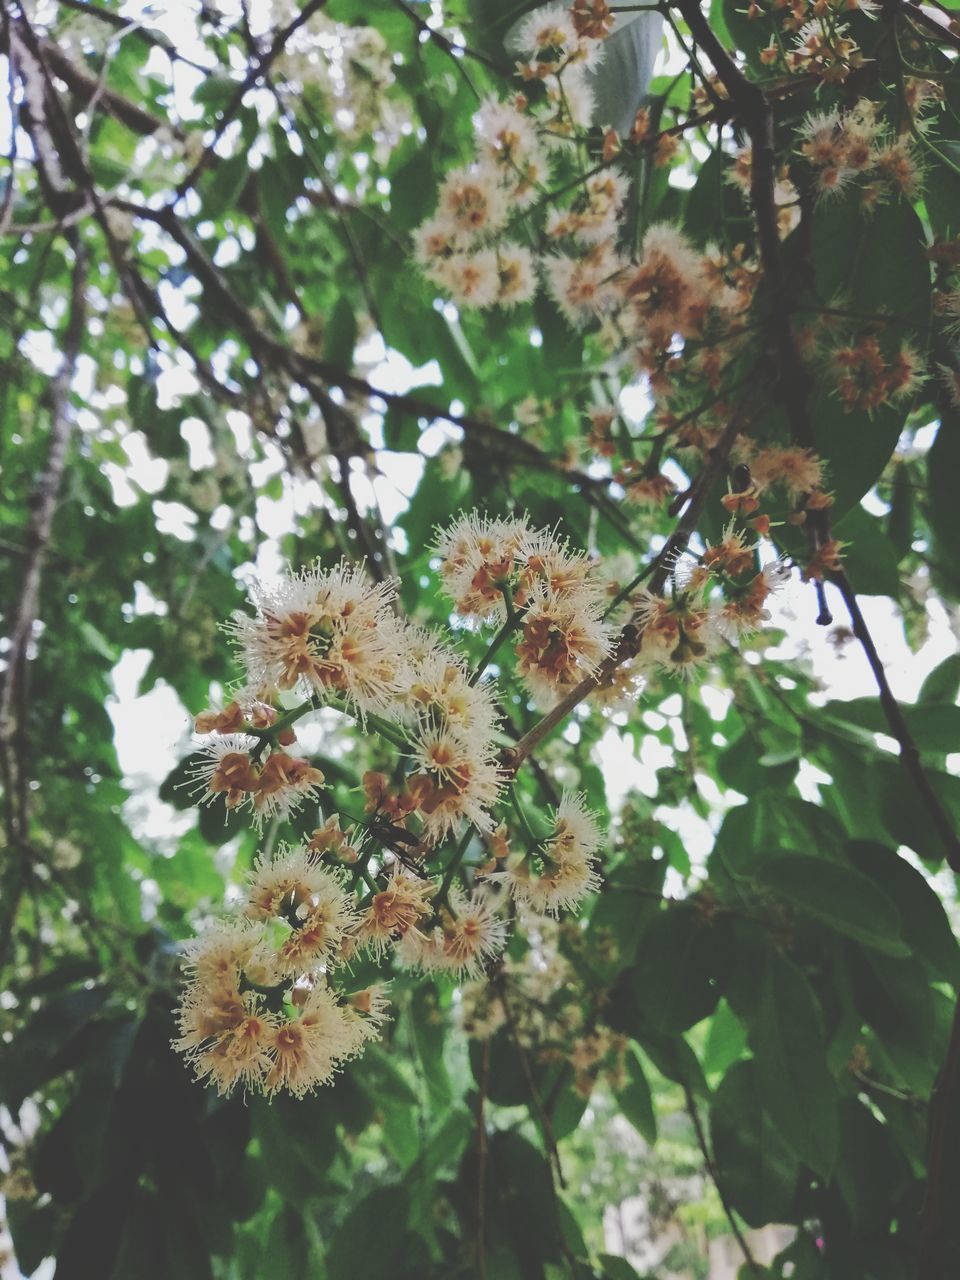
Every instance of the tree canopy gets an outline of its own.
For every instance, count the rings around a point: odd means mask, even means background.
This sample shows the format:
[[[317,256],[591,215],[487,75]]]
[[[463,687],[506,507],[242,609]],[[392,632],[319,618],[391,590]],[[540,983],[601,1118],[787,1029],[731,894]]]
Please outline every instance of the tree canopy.
[[[730,1243],[747,1280],[947,1280],[960,1258],[960,968],[953,873],[960,870],[960,653],[946,654],[908,703],[895,697],[870,620],[883,615],[915,656],[934,624],[955,629],[960,571],[960,18],[952,0],[668,0],[537,5],[509,0],[226,0],[212,5],[3,0],[2,379],[0,782],[5,816],[0,885],[0,1124],[6,1221],[19,1273],[111,1279],[596,1280],[721,1275],[717,1240]],[[871,682],[869,697],[818,680],[815,658],[831,646]],[[631,1196],[642,1208],[638,1239],[622,1223]]]

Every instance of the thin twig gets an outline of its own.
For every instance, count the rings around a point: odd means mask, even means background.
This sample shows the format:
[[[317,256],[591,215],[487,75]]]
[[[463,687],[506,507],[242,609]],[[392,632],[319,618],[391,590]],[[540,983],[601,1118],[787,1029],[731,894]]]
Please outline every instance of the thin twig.
[[[46,465],[36,483],[31,504],[31,521],[25,537],[26,550],[18,602],[13,614],[0,701],[0,764],[6,801],[5,823],[8,845],[17,855],[13,884],[5,894],[5,915],[0,932],[0,967],[4,963],[22,896],[31,881],[31,853],[28,838],[28,776],[29,668],[30,648],[40,608],[40,593],[45,561],[73,431],[73,417],[68,399],[86,328],[87,251],[77,237],[73,238],[74,258],[69,319],[61,342],[62,360],[50,387],[50,434]]]
[[[845,571],[841,569],[830,576],[840,592],[849,614],[852,629],[864,652],[878,688],[880,702],[892,736],[897,740],[900,750],[900,761],[920,796],[944,847],[948,864],[955,872],[960,872],[960,845],[954,825],[944,809],[921,762],[919,751],[907,725],[903,712],[890,687],[883,664],[864,618],[854,589]]]
[[[138,25],[127,33],[152,47],[160,49],[172,60],[179,61],[205,74],[210,74],[213,68],[194,61],[177,50],[175,46],[164,38]],[[102,22],[119,31],[128,27],[128,19],[119,13],[104,9],[86,0],[61,0],[63,6]]]
[[[178,185],[169,207],[171,208],[194,186],[213,158],[215,148],[226,129],[236,116],[248,91],[256,85],[267,73],[271,65],[282,52],[292,35],[309,21],[325,4],[327,0],[309,0],[295,18],[277,33],[266,52],[254,62],[227,104],[215,128],[213,137],[195,164]]]
[[[709,1146],[693,1093],[688,1085],[684,1084],[685,1105],[694,1127],[698,1145],[702,1154],[706,1170],[717,1191],[721,1204],[730,1226],[733,1235],[740,1249],[748,1268],[759,1276],[763,1273],[752,1253],[748,1243],[723,1190],[718,1180],[716,1168]]]
[[[476,1272],[478,1280],[486,1280],[485,1227],[487,1137],[486,1133],[485,1104],[488,1085],[490,1058],[490,1042],[489,1038],[483,1042],[476,1114],[477,1178],[476,1222],[475,1237]]]
[[[506,982],[502,972],[497,974],[492,983],[503,1008],[507,1026],[516,1048],[522,1071],[541,1130],[551,1168],[561,1189],[565,1189],[566,1185],[551,1119],[544,1107],[532,1070],[527,1052],[520,1039],[516,1019],[506,991]]]

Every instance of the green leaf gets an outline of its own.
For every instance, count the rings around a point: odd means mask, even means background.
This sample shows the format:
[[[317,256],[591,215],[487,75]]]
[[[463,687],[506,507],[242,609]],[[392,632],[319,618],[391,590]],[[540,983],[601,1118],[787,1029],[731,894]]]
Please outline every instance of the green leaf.
[[[936,437],[926,459],[927,490],[928,502],[927,515],[940,555],[954,562],[960,557],[960,505],[957,501],[957,477],[960,473],[960,412],[951,410],[942,414]]]
[[[845,554],[845,567],[859,594],[897,597],[900,591],[899,556],[890,537],[885,532],[881,521],[858,505],[851,508],[833,527],[834,536],[848,544]]]
[[[921,687],[917,700],[918,705],[954,703],[960,691],[960,653],[954,653],[945,659],[927,675]]]
[[[824,1180],[830,1177],[838,1151],[838,1101],[835,1087],[827,1069],[820,1010],[811,987],[799,969],[779,951],[770,951],[763,979],[758,1015],[751,1034],[761,1099],[768,1117],[799,1158]]]
[[[711,1103],[710,1126],[715,1166],[721,1191],[750,1226],[759,1227],[767,1223],[790,1221],[793,1216],[799,1176],[799,1159],[772,1123],[762,1103],[756,1062],[749,1060],[735,1063],[724,1077]]]
[[[895,903],[869,879],[859,872],[835,862],[812,856],[789,854],[774,857],[759,863],[754,873],[756,880],[803,912],[823,922],[836,931],[890,955],[907,955],[910,951],[902,939],[900,916]]]
[[[646,1024],[656,1031],[669,1033],[685,1030],[706,1017],[715,1007],[719,994],[715,976],[722,961],[722,944],[719,938],[719,930],[696,911],[683,903],[661,911],[643,932],[636,964],[623,974],[617,990],[629,989],[629,996]]]
[[[939,754],[952,753],[960,744],[960,707],[947,702],[934,702],[931,695],[926,700],[913,705],[900,705],[909,731],[920,751]],[[879,701],[875,698],[862,698],[841,702],[829,702],[821,709],[821,715],[831,721],[867,730],[862,740],[873,747],[873,734],[880,733],[890,736],[890,727]],[[942,674],[947,686],[952,678],[952,673],[948,670]]]
[[[598,1255],[603,1274],[604,1280],[640,1280],[638,1272],[622,1257],[602,1253]]]
[[[636,1037],[644,1052],[654,1065],[661,1075],[702,1097],[708,1097],[710,1092],[700,1064],[695,1054],[684,1037],[663,1035],[650,1031],[641,1031]]]
[[[5,1209],[6,1223],[11,1236],[18,1266],[21,1272],[27,1276],[32,1275],[46,1257],[54,1256],[56,1249],[59,1211],[56,1202],[52,1200],[40,1205],[28,1200],[7,1199]]]
[[[352,1206],[346,1218],[331,1239],[326,1258],[328,1280],[356,1280],[360,1275],[366,1280],[395,1280],[397,1275],[409,1276],[416,1256],[424,1249],[406,1229],[410,1208],[408,1196],[402,1185],[378,1188]]]
[[[425,982],[413,993],[410,1009],[410,1018],[419,1061],[419,1070],[425,1081],[433,1103],[440,1107],[448,1107],[453,1097],[451,1083],[444,1061],[445,1030],[447,1011],[439,1005],[437,986]]]
[[[924,204],[934,232],[941,239],[949,239],[960,234],[960,175],[952,165],[947,164],[928,153],[924,159],[930,166],[924,186]],[[942,152],[956,165],[960,164],[960,146],[957,142],[937,139],[935,144],[938,151]],[[948,7],[956,7],[956,3],[948,3]]]
[[[627,1083],[615,1093],[618,1105],[624,1115],[650,1145],[655,1143],[657,1135],[657,1124],[651,1091],[639,1059],[635,1052],[627,1055]]]
[[[726,1071],[735,1061],[741,1057],[746,1046],[747,1032],[741,1021],[735,1014],[726,1000],[722,999],[718,1004],[709,1024],[703,1058],[704,1071],[708,1074]]]
[[[500,1232],[509,1240],[524,1265],[522,1275],[550,1261],[560,1261],[560,1227],[550,1171],[545,1156],[517,1132],[502,1131],[492,1134],[488,1143],[488,1216],[492,1239]]]
[[[222,160],[211,170],[202,185],[203,212],[206,217],[216,220],[235,209],[237,202],[250,174],[248,155],[242,151],[228,159]]]
[[[960,987],[960,948],[942,902],[926,877],[892,849],[874,842],[852,841],[849,846],[852,859],[862,873],[871,877],[898,906],[904,938],[911,952],[929,963],[938,978]]]
[[[590,944],[587,962],[603,977],[609,980],[634,962],[645,926],[659,910],[655,894],[661,891],[666,869],[666,859],[620,864],[609,872],[611,882],[598,897],[591,913],[588,929]],[[642,892],[633,892],[634,887]]]
[[[840,1112],[841,1150],[835,1173],[836,1182],[853,1220],[867,1234],[885,1231],[893,1207],[911,1184],[913,1177],[909,1164],[891,1134],[888,1126],[880,1121],[866,1105],[852,1097],[842,1101]]]
[[[51,997],[38,1009],[12,1042],[0,1046],[0,1076],[3,1100],[12,1111],[16,1111],[27,1096],[50,1079],[74,1065],[74,1053],[83,1047],[80,1037],[103,1005],[109,994],[103,986],[73,990]]]
[[[910,468],[905,462],[895,466],[891,490],[890,507],[885,526],[886,534],[899,562],[912,548],[915,530],[914,482]],[[855,573],[854,580],[861,591],[861,577]]]

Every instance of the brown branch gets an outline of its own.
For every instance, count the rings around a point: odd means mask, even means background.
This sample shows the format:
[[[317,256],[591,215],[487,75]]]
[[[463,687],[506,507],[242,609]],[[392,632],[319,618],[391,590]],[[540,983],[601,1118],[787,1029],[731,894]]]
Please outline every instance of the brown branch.
[[[812,448],[814,441],[807,405],[810,379],[802,363],[791,325],[790,283],[783,264],[775,199],[776,167],[773,108],[763,90],[747,78],[712,30],[697,0],[674,0],[699,46],[707,53],[728,96],[736,119],[748,134],[751,144],[751,201],[756,222],[761,262],[769,289],[768,321],[777,359],[777,391],[794,437],[804,448]]]
[[[194,186],[213,158],[216,145],[229,125],[237,116],[245,96],[267,73],[294,33],[308,22],[325,4],[327,0],[310,0],[291,22],[277,32],[267,51],[254,62],[228,102],[215,128],[213,137],[193,167],[177,186],[169,207],[175,206],[185,193]]]
[[[503,1008],[509,1032],[516,1048],[522,1071],[541,1130],[552,1172],[555,1172],[557,1182],[562,1189],[567,1188],[550,1117],[545,1108],[534,1077],[527,1052],[520,1039],[518,1025],[511,1005],[506,993],[506,981],[503,973],[499,972],[493,979],[492,983]]]
[[[754,1257],[742,1230],[718,1180],[716,1168],[709,1146],[693,1093],[685,1083],[683,1087],[685,1098],[686,1108],[691,1118],[706,1170],[717,1191],[724,1212],[748,1268],[759,1276],[764,1273]]]
[[[211,260],[170,206],[156,210],[126,201],[115,201],[118,208],[154,222],[170,234],[184,251],[191,269],[200,283],[217,301],[243,336],[255,358],[298,382],[310,393],[326,424],[329,447],[339,466],[338,488],[344,503],[348,523],[357,538],[374,576],[383,581],[391,564],[391,553],[382,523],[374,532],[361,514],[350,484],[350,457],[366,455],[369,447],[362,439],[350,415],[332,399],[326,387],[319,385],[315,373],[327,369],[324,363],[304,357],[261,328],[242,301],[236,296],[220,270]]]
[[[775,202],[776,162],[773,135],[774,112],[764,92],[744,75],[712,30],[696,0],[674,0],[692,32],[711,59],[735,109],[736,118],[750,137],[752,147],[751,200],[757,228],[761,265],[769,287],[768,317],[777,357],[778,377],[774,390],[789,423],[794,441],[802,448],[814,448],[815,440],[809,404],[810,378],[805,369],[791,323],[791,283],[783,262]],[[960,872],[960,841],[921,764],[919,754],[901,710],[892,693],[875,646],[857,602],[855,591],[844,571],[835,578],[845,602],[853,630],[864,651],[878,687],[880,701],[891,732],[900,745],[900,757],[941,838],[949,865]],[[825,509],[807,522],[814,548],[829,536],[829,514]]]
[[[99,78],[75,63],[53,41],[42,39],[38,43],[44,59],[52,72],[67,84],[70,89],[88,99],[96,98],[109,114],[132,131],[141,136],[150,136],[162,128],[167,129],[180,141],[185,137],[182,131],[168,121],[160,119],[134,102],[106,86],[100,84]]]
[[[82,193],[88,198],[107,244],[109,254],[118,278],[151,349],[157,346],[132,268],[127,260],[128,247],[118,240],[110,224],[106,209],[87,164],[71,118],[54,84],[44,42],[37,37],[25,12],[21,11],[12,31],[26,53],[36,61],[43,77],[45,120],[34,120],[30,113],[25,113],[25,122],[37,153],[39,174],[43,176],[49,160],[43,147],[38,146],[38,133],[47,129],[58,151],[57,163],[62,165],[66,175],[80,191],[71,191],[60,186],[52,173],[46,174],[47,199],[53,212],[61,217],[70,212]],[[100,82],[94,80],[93,93],[98,93]]]
[[[28,725],[30,648],[39,612],[43,571],[73,430],[73,418],[69,402],[70,390],[86,327],[87,252],[77,236],[73,238],[74,258],[69,319],[61,341],[62,362],[50,385],[50,437],[46,464],[35,485],[30,504],[31,516],[25,539],[25,554],[18,600],[13,616],[0,701],[0,761],[6,804],[5,824],[9,847],[19,853],[13,887],[5,894],[6,914],[0,934],[0,957],[4,956],[11,937],[21,897],[31,878],[28,818],[27,729]]]
[[[841,569],[830,576],[842,595],[849,615],[853,632],[863,649],[878,688],[879,697],[891,734],[899,743],[901,763],[913,782],[936,829],[945,850],[947,862],[953,871],[960,872],[960,844],[953,824],[935,793],[901,709],[891,689],[874,641],[865,621],[854,589],[845,571]]]
[[[170,205],[157,210],[124,199],[113,199],[111,205],[134,216],[154,222],[168,232],[183,249],[196,279],[215,297],[246,340],[255,357],[284,371],[310,391],[321,410],[330,430],[331,451],[342,461],[344,455],[363,456],[369,449],[354,430],[344,436],[336,429],[345,412],[333,403],[325,390],[317,387],[317,379],[328,385],[378,399],[405,412],[453,424],[488,448],[492,445],[517,464],[554,474],[581,488],[587,496],[618,528],[623,537],[637,545],[628,523],[607,492],[613,478],[592,476],[580,470],[570,468],[528,440],[471,414],[457,414],[417,395],[383,390],[361,377],[328,362],[298,353],[260,327]],[[345,491],[341,489],[349,513],[352,505]],[[389,551],[383,537],[384,557],[389,562]]]
[[[61,0],[63,6],[102,22],[131,38],[135,38],[153,47],[161,50],[172,60],[180,61],[205,74],[210,74],[212,68],[195,62],[176,49],[174,45],[151,30],[144,29],[141,25],[132,26],[130,19],[119,13],[104,9],[86,0]]]
[[[797,445],[812,448],[815,441],[808,400],[809,382],[790,321],[790,299],[778,231],[774,194],[775,170],[772,109],[764,94],[743,75],[710,28],[696,0],[674,0],[697,39],[709,55],[733,103],[738,121],[746,129],[752,144],[751,200],[757,225],[761,264],[770,287],[770,324],[778,360],[777,393]],[[931,1133],[926,1196],[920,1215],[919,1274],[921,1280],[941,1280],[947,1266],[943,1208],[945,1134],[960,1093],[960,1004],[958,1000],[948,1052],[931,1111]],[[960,846],[954,824],[933,789],[902,712],[890,688],[883,665],[845,570],[832,575],[845,603],[852,629],[864,652],[878,688],[879,699],[891,733],[900,745],[900,759],[939,835],[950,868],[960,872]],[[825,510],[807,524],[814,549],[829,536],[829,514]],[[920,8],[900,1],[902,9],[949,41],[951,37]]]
[[[374,386],[365,379],[321,360],[298,357],[301,367],[315,373],[331,385],[380,399],[403,412],[428,418],[432,421],[445,421],[460,428],[468,439],[478,440],[489,453],[491,445],[500,452],[505,461],[554,475],[581,489],[588,500],[615,526],[623,537],[635,547],[639,545],[627,519],[607,491],[614,482],[612,477],[593,476],[581,470],[565,466],[560,459],[547,453],[529,440],[474,415],[455,413],[415,394],[390,392]]]

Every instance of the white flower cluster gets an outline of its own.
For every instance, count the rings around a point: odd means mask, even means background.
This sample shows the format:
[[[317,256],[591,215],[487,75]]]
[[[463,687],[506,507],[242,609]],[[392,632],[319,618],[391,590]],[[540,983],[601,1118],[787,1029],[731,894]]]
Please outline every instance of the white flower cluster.
[[[878,116],[877,103],[861,98],[849,109],[812,113],[806,117],[800,130],[801,142],[800,151],[815,171],[818,191],[825,195],[841,191],[857,178],[864,179],[863,193],[868,204],[879,200],[885,187],[912,199],[919,194],[923,174],[915,145],[909,133],[896,135]]]
[[[484,102],[473,119],[478,150],[474,162],[449,172],[441,185],[437,211],[414,232],[414,255],[426,275],[460,307],[511,307],[534,297],[539,279],[573,328],[596,328],[602,345],[611,354],[631,351],[635,365],[654,373],[678,349],[677,340],[702,338],[719,323],[746,312],[752,296],[752,273],[718,252],[696,250],[678,229],[662,223],[648,227],[637,253],[621,253],[616,246],[630,182],[615,165],[620,143],[613,134],[598,166],[584,167],[572,142],[584,139],[592,108],[585,72],[599,58],[607,25],[590,12],[598,6],[574,5],[570,11],[557,6],[530,16],[517,38],[531,57],[518,65],[522,75],[544,87],[546,92]],[[570,165],[579,165],[579,176],[569,180]],[[563,180],[552,189],[551,179],[562,171]]]
[[[605,600],[604,585],[584,553],[574,552],[548,529],[531,530],[525,519],[503,520],[485,518],[474,512],[460,517],[440,537],[437,550],[441,558],[440,571],[445,590],[459,615],[476,622],[494,621],[514,626],[518,634],[515,649],[518,672],[539,705],[553,704],[567,690],[595,672],[610,652],[612,632],[602,619]]]
[[[508,308],[532,298],[536,288],[535,253],[511,234],[511,227],[546,194],[555,162],[590,124],[594,104],[586,74],[600,59],[607,22],[590,22],[590,15],[552,5],[529,16],[520,26],[515,43],[525,54],[517,68],[524,79],[539,86],[535,95],[518,94],[510,101],[487,98],[474,117],[477,151],[475,162],[447,173],[440,191],[438,209],[415,233],[415,253],[426,274],[460,305],[483,308],[495,305]],[[599,244],[615,234],[616,217],[627,187],[621,176],[609,172],[588,178],[582,198],[549,227],[553,238],[573,233],[584,243]]]
[[[248,681],[225,707],[202,712],[195,727],[208,739],[192,772],[207,804],[222,795],[228,807],[249,809],[255,822],[288,817],[304,800],[321,795],[325,776],[306,759],[291,754],[298,720],[330,705],[381,735],[396,752],[397,770],[363,775],[366,811],[357,848],[335,814],[305,843],[259,857],[247,888],[243,918],[216,924],[186,948],[189,979],[181,999],[179,1048],[192,1061],[197,1075],[227,1094],[235,1088],[301,1095],[326,1082],[378,1032],[387,1006],[380,987],[348,996],[332,985],[331,975],[358,953],[459,980],[482,977],[507,942],[504,884],[519,907],[555,913],[574,907],[598,885],[599,828],[579,796],[564,796],[548,836],[515,857],[494,829],[493,812],[504,784],[497,748],[498,719],[491,680],[484,681],[439,637],[396,617],[392,584],[373,584],[356,568],[342,564],[329,571],[313,566],[251,591],[254,614],[238,613],[230,625]],[[599,611],[602,591],[586,558],[545,530],[530,530],[525,520],[489,521],[474,514],[460,518],[440,539],[443,579],[465,611],[476,620],[501,619],[504,638],[515,629],[517,668],[533,692],[553,692],[594,669],[610,645]],[[432,849],[466,822],[485,839],[493,856],[466,887],[457,876],[471,836],[465,835],[436,880],[428,869]],[[281,698],[298,693],[305,701],[285,711]]]
[[[519,907],[540,915],[559,915],[561,911],[576,908],[587,894],[598,890],[601,883],[595,860],[602,843],[602,835],[594,815],[586,809],[584,795],[566,793],[558,806],[550,835],[536,845],[531,857],[514,853],[507,856],[504,870],[491,873],[487,879],[505,882]]]
[[[411,766],[402,795],[380,796],[379,809],[400,824],[416,813],[420,841],[433,845],[466,820],[480,830],[489,830],[501,787],[495,734],[498,718],[489,685],[474,685],[461,656],[432,634],[399,619],[394,612],[395,586],[369,582],[360,567],[342,564],[329,571],[314,565],[269,584],[257,584],[250,593],[255,616],[237,612],[229,628],[239,647],[247,682],[224,711],[204,713],[197,721],[198,731],[214,735],[202,748],[193,778],[206,803],[223,794],[228,807],[249,806],[258,825],[267,817],[286,818],[307,799],[317,796],[325,780],[322,772],[283,749],[295,739],[292,730],[282,735],[275,732],[281,695],[292,690],[318,707],[328,704],[363,720],[376,715]]]
[[[244,916],[214,924],[184,948],[189,976],[179,1007],[180,1036],[174,1045],[191,1060],[198,1078],[211,1080],[221,1093],[228,1094],[237,1086],[271,1095],[283,1089],[299,1097],[330,1081],[343,1063],[359,1054],[368,1040],[377,1037],[386,1011],[382,990],[373,989],[345,998],[328,983],[328,971],[342,955],[345,938],[359,923],[353,895],[339,873],[324,866],[307,848],[283,848],[275,859],[260,859],[251,878]]]

